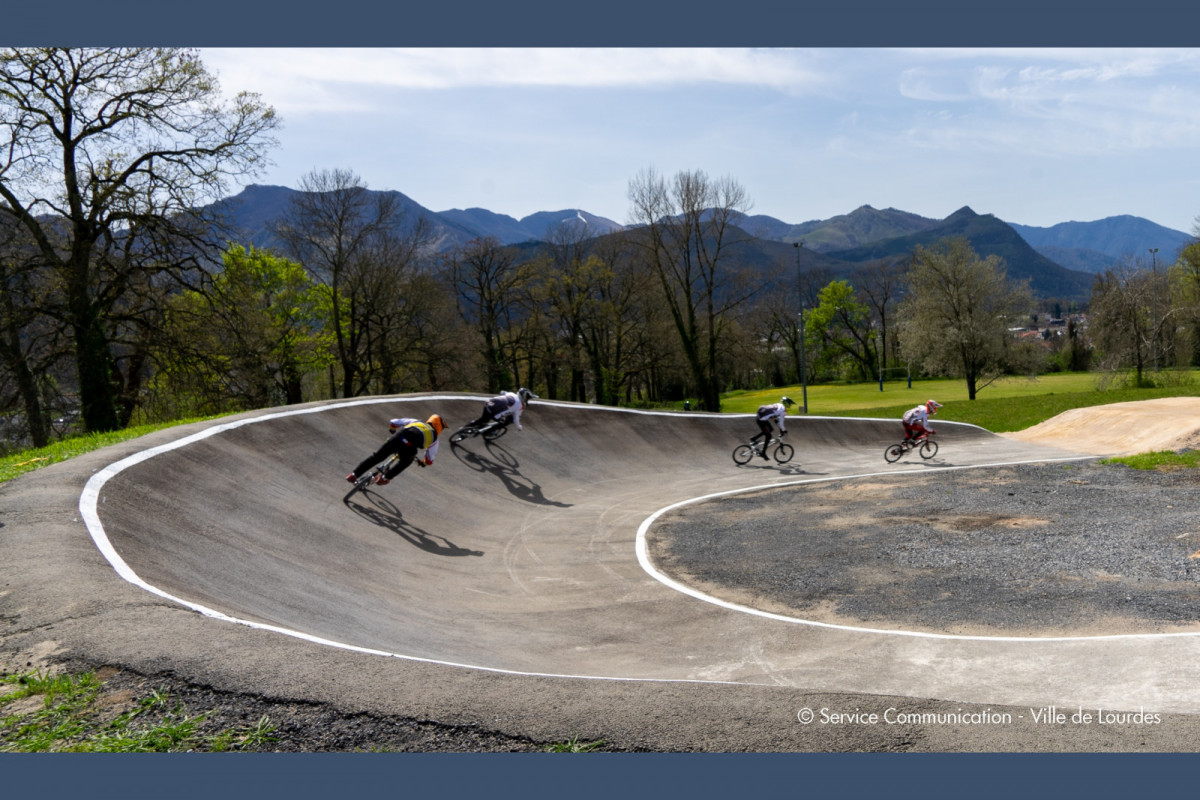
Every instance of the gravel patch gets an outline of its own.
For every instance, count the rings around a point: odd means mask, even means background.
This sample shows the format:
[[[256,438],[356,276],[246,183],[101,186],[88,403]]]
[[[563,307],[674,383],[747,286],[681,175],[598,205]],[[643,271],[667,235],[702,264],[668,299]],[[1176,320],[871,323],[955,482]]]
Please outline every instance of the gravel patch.
[[[1032,465],[868,479],[758,491],[685,507],[661,519],[650,534],[651,556],[666,574],[723,599],[821,621],[952,633],[1038,636],[1154,632],[1196,629],[1200,616],[1200,470],[1144,471],[1090,461],[1083,464]]]

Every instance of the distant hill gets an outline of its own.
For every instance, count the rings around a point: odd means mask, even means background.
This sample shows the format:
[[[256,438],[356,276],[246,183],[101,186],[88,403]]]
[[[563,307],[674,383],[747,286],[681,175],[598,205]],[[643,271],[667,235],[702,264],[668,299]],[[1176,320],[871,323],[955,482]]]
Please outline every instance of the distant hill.
[[[519,221],[510,216],[498,214],[481,208],[472,208],[464,210],[453,209],[436,213],[438,219],[451,221],[459,228],[470,233],[475,233],[481,237],[492,236],[506,243],[518,243],[536,238]]]
[[[811,221],[792,226],[782,238],[785,242],[804,240],[804,246],[819,252],[841,251],[917,233],[937,226],[942,222],[892,208],[879,211],[865,204],[849,214],[833,217],[827,220]]]
[[[474,208],[463,211],[455,209],[435,213],[434,218],[452,221],[475,234],[472,238],[493,237],[505,244],[512,244],[530,241],[545,241],[552,230],[561,225],[582,226],[589,236],[598,236],[624,229],[621,225],[611,220],[577,209],[537,212],[518,220],[510,216],[498,214],[479,208]]]
[[[793,225],[770,216],[762,215],[745,215],[737,221],[738,226],[752,235],[768,240],[785,241],[790,241],[787,236]]]
[[[944,238],[958,236],[966,238],[979,256],[997,255],[1005,261],[1009,278],[1017,280],[1028,279],[1032,290],[1039,296],[1072,299],[1084,298],[1089,296],[1093,279],[1091,275],[1067,269],[1040,254],[1010,226],[992,215],[979,215],[968,207],[963,207],[939,223],[915,233],[875,242],[856,248],[828,252],[828,256],[841,260],[862,262],[885,259],[899,261],[908,256],[917,245],[930,246]]]
[[[221,200],[210,208],[225,218],[227,223],[239,234],[243,243],[265,248],[276,247],[280,244],[274,233],[274,226],[285,214],[299,190],[276,186],[250,185],[237,195]],[[452,218],[432,220],[436,249],[448,249],[456,244],[469,241],[478,235]],[[411,228],[421,217],[432,218],[432,212],[400,192],[376,192],[368,190],[369,194],[395,195],[402,212],[402,229]]]
[[[617,222],[577,209],[536,213],[519,220],[480,208],[433,212],[400,192],[367,190],[371,194],[395,195],[404,213],[403,227],[407,228],[423,218],[429,223],[433,236],[433,249],[444,251],[478,238],[493,237],[505,244],[544,240],[551,229],[564,222],[585,225],[592,235],[602,235],[623,228]],[[225,214],[234,228],[239,231],[246,242],[261,247],[278,246],[272,230],[274,222],[282,217],[298,191],[287,187],[251,185],[238,194],[217,203],[215,209]]]
[[[1143,218],[1126,215],[1119,215],[1091,222],[1065,222],[1046,228],[1009,223],[1027,242],[1044,254],[1065,266],[1096,272],[1133,261],[1149,266],[1153,260],[1149,252],[1151,248],[1158,248],[1157,259],[1160,263],[1172,263],[1181,248],[1192,240],[1188,234],[1159,225]],[[1096,258],[1097,252],[1104,258]]]
[[[583,226],[589,236],[597,236],[623,230],[623,226],[609,219],[578,209],[568,209],[552,212],[537,212],[521,219],[520,224],[529,231],[532,239],[542,241],[546,240],[548,234],[558,226]]]
[[[1068,269],[1094,274],[1098,274],[1112,268],[1119,263],[1118,259],[1101,252],[1087,248],[1069,248],[1046,245],[1048,246],[1035,247],[1036,251],[1052,261]]]
[[[1094,274],[1134,257],[1149,265],[1148,249],[1158,247],[1159,264],[1172,262],[1178,249],[1192,239],[1188,235],[1137,217],[1119,216],[1091,222],[1065,222],[1046,229],[1007,223],[990,214],[980,215],[967,206],[941,221],[892,208],[879,210],[865,204],[847,214],[795,224],[765,215],[746,215],[737,224],[761,241],[740,247],[739,259],[773,273],[792,271],[798,254],[802,270],[820,269],[843,278],[876,261],[900,261],[918,244],[927,246],[946,236],[965,236],[979,254],[1002,256],[1013,278],[1028,278],[1034,291],[1042,296],[1085,300],[1089,295]],[[601,236],[625,229],[621,224],[580,209],[538,212],[520,219],[475,207],[434,212],[399,192],[386,192],[398,196],[408,226],[423,217],[434,232],[433,250],[446,251],[480,237],[493,237],[503,244],[532,247],[560,224],[582,226],[587,236]],[[298,190],[275,186],[252,185],[220,204],[240,230],[243,241],[260,246],[275,246],[271,223],[281,217]],[[804,247],[797,253],[792,243],[803,241]]]

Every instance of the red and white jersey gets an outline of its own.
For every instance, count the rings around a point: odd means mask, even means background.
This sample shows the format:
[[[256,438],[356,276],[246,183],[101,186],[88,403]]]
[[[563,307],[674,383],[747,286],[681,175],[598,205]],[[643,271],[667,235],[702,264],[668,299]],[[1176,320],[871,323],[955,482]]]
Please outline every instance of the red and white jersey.
[[[915,426],[926,428],[929,415],[927,406],[924,403],[904,413],[902,418],[904,423]]]

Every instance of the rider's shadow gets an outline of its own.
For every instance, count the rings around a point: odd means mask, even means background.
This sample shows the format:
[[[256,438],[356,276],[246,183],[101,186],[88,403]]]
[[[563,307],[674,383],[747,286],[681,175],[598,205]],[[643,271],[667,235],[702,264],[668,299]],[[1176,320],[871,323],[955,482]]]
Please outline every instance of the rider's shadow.
[[[810,475],[813,476],[827,475],[829,473],[821,472],[816,472],[805,470],[803,466],[799,464],[786,464],[784,465],[772,465],[781,475],[788,476]]]
[[[391,530],[419,548],[434,555],[449,556],[484,556],[483,552],[459,547],[444,537],[434,535],[404,520],[401,511],[393,504],[374,492],[364,491],[357,496],[368,502],[364,503],[357,499],[344,501],[345,505],[361,517],[377,525]]]
[[[570,507],[570,504],[550,500],[545,497],[540,485],[520,473],[518,460],[508,451],[494,442],[485,442],[487,455],[476,453],[457,443],[451,443],[451,450],[459,460],[474,471],[490,473],[498,478],[512,495],[526,502],[563,508]]]
[[[780,464],[774,461],[768,462],[762,462],[760,458],[758,461],[754,460],[742,466],[763,469],[769,469],[783,476],[789,476],[810,475],[815,476],[829,474],[821,472],[812,472],[804,469],[803,465],[791,463],[785,464]]]

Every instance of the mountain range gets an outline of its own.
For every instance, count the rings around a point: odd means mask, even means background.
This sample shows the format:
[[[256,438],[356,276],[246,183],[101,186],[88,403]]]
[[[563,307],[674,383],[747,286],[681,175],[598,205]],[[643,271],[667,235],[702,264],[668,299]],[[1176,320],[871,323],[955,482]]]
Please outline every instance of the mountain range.
[[[964,236],[981,256],[998,255],[1004,259],[1011,279],[1028,279],[1035,295],[1066,300],[1086,300],[1096,273],[1127,264],[1146,267],[1153,262],[1172,263],[1179,249],[1193,239],[1188,235],[1127,214],[1091,222],[1066,222],[1047,228],[1007,223],[989,214],[978,214],[966,205],[941,221],[892,208],[877,210],[866,204],[847,214],[793,225],[766,215],[746,215],[738,224],[759,241],[745,245],[739,257],[745,262],[777,267],[798,262],[801,270],[822,269],[842,277],[872,263],[904,261],[916,245],[928,246],[948,236]],[[520,219],[479,208],[431,211],[400,192],[387,192],[397,196],[407,226],[424,217],[432,229],[434,249],[444,252],[478,238],[493,237],[506,246],[543,241],[561,224],[584,225],[589,236],[604,236],[625,229],[620,223],[579,209],[539,212]],[[219,204],[247,243],[262,247],[276,246],[272,223],[282,216],[297,191],[286,187],[253,185]],[[803,242],[799,251],[792,244]]]

